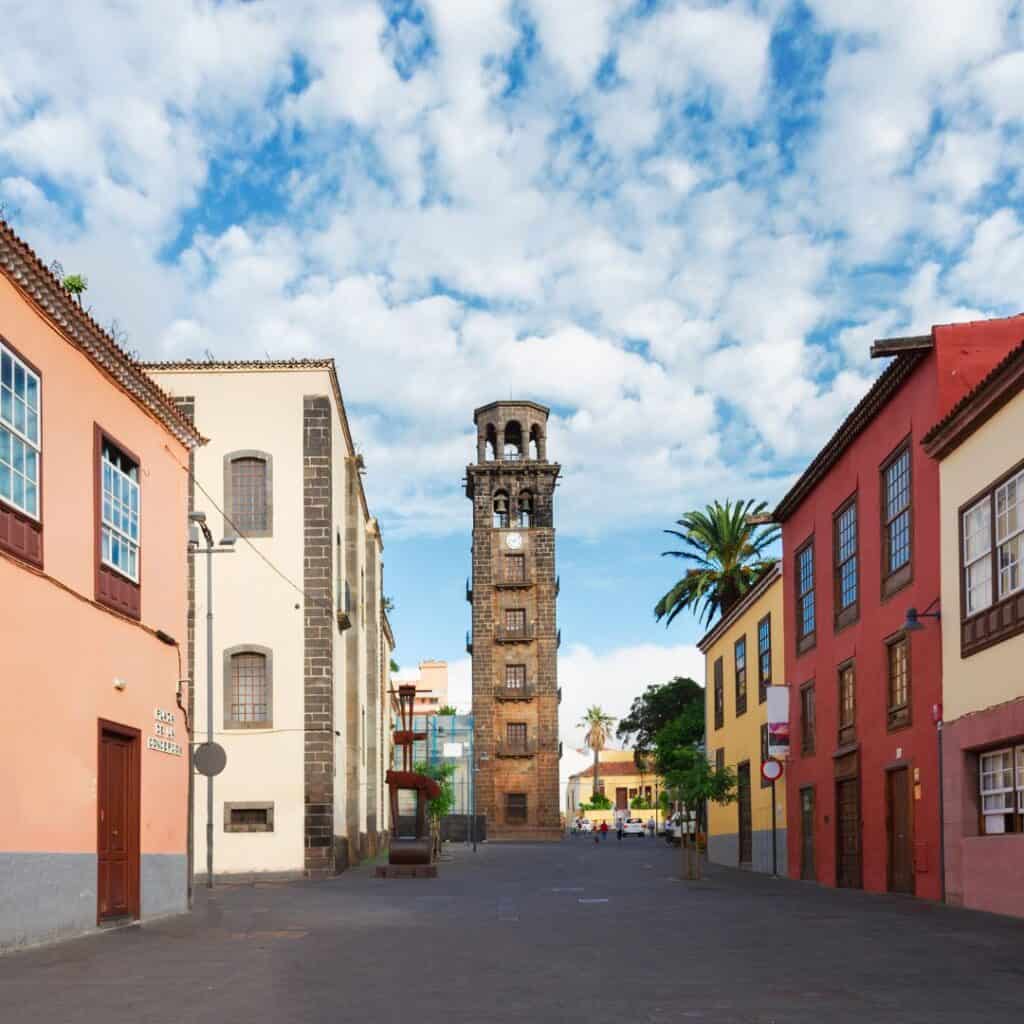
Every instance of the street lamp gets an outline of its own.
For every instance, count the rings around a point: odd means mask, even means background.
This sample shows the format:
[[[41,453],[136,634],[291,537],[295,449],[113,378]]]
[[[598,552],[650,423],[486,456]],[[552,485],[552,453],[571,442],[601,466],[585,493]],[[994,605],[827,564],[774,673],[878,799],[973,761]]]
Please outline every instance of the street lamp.
[[[923,618],[933,618],[938,621],[940,618],[940,612],[937,608],[934,612],[928,610],[938,602],[938,598],[930,603],[924,612],[920,612],[914,607],[908,607],[902,629],[907,632],[913,632],[922,631],[925,627],[919,620]]]
[[[189,536],[189,545],[193,552],[198,551],[205,553],[207,566],[206,675],[207,743],[213,745],[213,590],[212,557],[215,553],[231,553],[235,541],[234,537],[221,539],[220,546],[215,546],[212,534],[206,522],[206,514],[202,511],[195,511],[189,514],[190,527]],[[207,889],[213,889],[213,855],[214,839],[213,816],[213,774],[207,775],[207,812],[206,835]],[[200,547],[199,538],[200,531],[205,541],[205,547]],[[195,766],[190,763],[190,778]],[[190,820],[193,811],[190,807]],[[194,756],[194,751],[189,753]]]

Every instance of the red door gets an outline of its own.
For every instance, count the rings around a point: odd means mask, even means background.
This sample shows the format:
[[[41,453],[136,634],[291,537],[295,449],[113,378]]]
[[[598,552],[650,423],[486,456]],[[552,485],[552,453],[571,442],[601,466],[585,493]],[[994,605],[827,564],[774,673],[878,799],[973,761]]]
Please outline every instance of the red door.
[[[101,721],[100,727],[98,781],[98,918],[100,922],[121,918],[139,918],[139,759],[140,739],[137,731]]]

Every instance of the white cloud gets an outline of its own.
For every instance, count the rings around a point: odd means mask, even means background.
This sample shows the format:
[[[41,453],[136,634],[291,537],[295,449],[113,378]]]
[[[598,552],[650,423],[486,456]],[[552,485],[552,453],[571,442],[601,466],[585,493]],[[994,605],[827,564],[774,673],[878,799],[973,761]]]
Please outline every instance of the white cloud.
[[[812,61],[773,93],[772,33],[784,25],[785,3],[674,1],[643,14],[625,0],[572,5],[501,0],[435,0],[411,21],[370,0],[206,4],[158,0],[128,12],[117,2],[95,3],[86,21],[55,20],[38,4],[5,11],[5,56],[0,72],[0,195],[40,253],[90,277],[89,303],[129,330],[129,344],[148,356],[334,355],[370,466],[367,488],[387,531],[441,533],[464,524],[459,477],[472,452],[472,407],[515,390],[555,406],[550,452],[564,464],[558,523],[566,532],[597,534],[622,522],[609,496],[627,494],[638,527],[731,486],[771,499],[785,486],[781,469],[816,450],[877,369],[864,356],[871,337],[1014,306],[1024,244],[1012,178],[1020,164],[1022,40],[1010,0],[981,4],[813,0],[814,30],[832,35],[831,61],[818,82]],[[807,75],[800,126],[787,138],[779,104]],[[526,46],[523,15],[536,34]],[[611,73],[594,82],[605,57]]]

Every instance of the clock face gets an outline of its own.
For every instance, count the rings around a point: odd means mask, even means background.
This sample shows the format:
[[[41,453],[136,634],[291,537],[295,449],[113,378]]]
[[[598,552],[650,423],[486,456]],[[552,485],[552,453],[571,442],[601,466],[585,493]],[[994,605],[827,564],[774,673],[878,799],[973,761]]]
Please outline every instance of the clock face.
[[[513,532],[506,535],[505,540],[506,545],[509,549],[516,550],[520,549],[522,547],[523,539],[521,534]]]

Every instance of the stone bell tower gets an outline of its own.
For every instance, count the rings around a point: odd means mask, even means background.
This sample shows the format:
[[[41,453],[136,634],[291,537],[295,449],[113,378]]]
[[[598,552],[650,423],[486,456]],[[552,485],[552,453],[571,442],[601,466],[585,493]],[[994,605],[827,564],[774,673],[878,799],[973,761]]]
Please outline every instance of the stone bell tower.
[[[561,466],[548,460],[546,443],[548,408],[529,401],[500,401],[476,409],[477,459],[467,468],[466,493],[473,503],[472,582],[466,593],[472,607],[472,632],[466,643],[472,658],[473,707],[477,761],[477,812],[486,816],[489,839],[560,839],[560,829],[557,653],[560,641],[556,620],[555,533],[553,523],[553,495]]]

